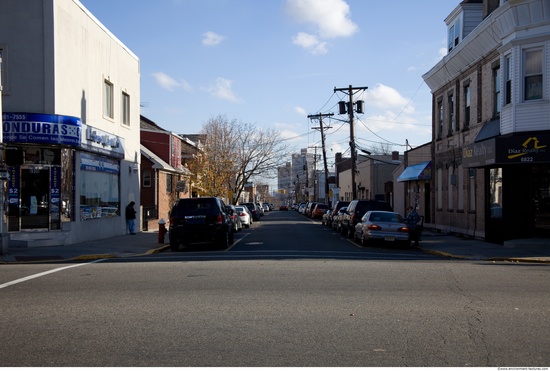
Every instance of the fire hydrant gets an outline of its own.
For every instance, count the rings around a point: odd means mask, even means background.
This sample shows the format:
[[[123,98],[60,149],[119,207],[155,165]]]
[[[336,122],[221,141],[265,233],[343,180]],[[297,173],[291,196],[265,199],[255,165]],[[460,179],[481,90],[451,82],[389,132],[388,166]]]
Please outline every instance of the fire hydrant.
[[[165,220],[161,218],[158,223],[159,227],[158,234],[158,243],[164,243],[164,237],[167,231],[166,227],[165,226],[166,222]]]

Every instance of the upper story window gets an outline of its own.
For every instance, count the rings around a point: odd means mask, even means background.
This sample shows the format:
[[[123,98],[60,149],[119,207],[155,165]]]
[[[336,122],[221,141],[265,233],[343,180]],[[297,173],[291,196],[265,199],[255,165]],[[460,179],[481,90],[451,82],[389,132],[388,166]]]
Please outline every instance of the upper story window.
[[[443,116],[444,118],[443,111],[443,104],[441,99],[439,99],[437,104],[438,114],[438,122],[437,135],[437,139],[441,139],[443,134]]]
[[[149,170],[144,170],[142,174],[142,185],[144,188],[148,188],[151,187],[151,171]]]
[[[512,101],[512,67],[511,56],[509,55],[504,57],[504,80],[505,84],[504,97],[504,105],[510,104]]]
[[[166,175],[166,191],[167,193],[171,193],[173,189],[173,185],[172,174],[168,173]]]
[[[449,94],[448,99],[448,108],[449,118],[448,133],[450,136],[453,132],[453,128],[455,127],[455,115],[454,100],[454,96],[453,94]]]
[[[114,118],[113,97],[113,84],[105,78],[104,82],[103,107],[103,116],[112,119]]]
[[[453,25],[448,28],[448,51],[451,51],[455,46],[459,44],[460,40],[461,30],[461,22],[459,18]]]
[[[542,49],[533,49],[524,51],[524,101],[542,99],[543,85],[543,56]]]
[[[493,68],[493,103],[494,111],[493,113],[495,116],[500,114],[501,108],[501,82],[500,84],[501,74],[500,65],[498,65]]]
[[[465,129],[469,128],[470,120],[470,116],[471,96],[471,91],[469,81],[464,87],[464,126],[463,124],[464,129]]]
[[[122,94],[122,123],[125,125],[129,126],[130,124],[130,95],[124,92]]]

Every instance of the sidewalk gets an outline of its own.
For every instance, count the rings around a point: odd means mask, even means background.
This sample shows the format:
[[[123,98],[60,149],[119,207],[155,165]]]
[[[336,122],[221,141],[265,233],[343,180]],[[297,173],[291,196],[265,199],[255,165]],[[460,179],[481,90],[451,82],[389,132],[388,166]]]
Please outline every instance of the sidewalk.
[[[148,231],[146,232],[140,232],[135,235],[123,235],[95,241],[91,241],[64,246],[20,247],[15,247],[9,246],[8,253],[0,255],[0,264],[11,263],[61,262],[65,261],[92,260],[104,258],[118,258],[153,254],[161,252],[169,246],[168,235],[165,236],[165,243],[158,243],[158,231]]]
[[[135,235],[123,235],[96,241],[85,242],[67,246],[35,247],[9,247],[8,253],[0,255],[0,264],[15,264],[43,262],[57,262],[100,259],[105,258],[116,258],[147,255],[159,253],[168,248],[168,236],[165,236],[165,243],[158,243],[158,231],[139,232]],[[451,235],[438,234],[427,230],[423,232],[420,249],[431,254],[459,259],[486,261],[502,261],[550,264],[550,239],[538,239],[507,241],[505,245],[494,244],[474,239],[466,239]]]

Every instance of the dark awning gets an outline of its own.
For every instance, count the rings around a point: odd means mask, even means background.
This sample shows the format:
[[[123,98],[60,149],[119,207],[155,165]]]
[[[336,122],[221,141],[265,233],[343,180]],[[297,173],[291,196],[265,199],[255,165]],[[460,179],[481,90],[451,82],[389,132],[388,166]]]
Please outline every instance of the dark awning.
[[[398,178],[397,181],[400,182],[422,180],[430,180],[432,171],[431,170],[431,161],[428,161],[420,163],[414,165],[408,166]]]
[[[496,137],[500,135],[500,118],[498,118],[491,121],[485,123],[482,127],[475,139],[474,142],[479,142],[488,139]]]

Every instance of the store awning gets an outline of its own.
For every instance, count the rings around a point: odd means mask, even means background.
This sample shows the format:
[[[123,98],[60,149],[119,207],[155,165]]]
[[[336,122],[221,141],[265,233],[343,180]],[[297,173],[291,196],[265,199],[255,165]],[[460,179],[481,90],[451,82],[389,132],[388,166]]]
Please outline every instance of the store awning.
[[[475,139],[474,142],[478,142],[499,136],[500,134],[500,118],[498,118],[491,121],[485,123],[482,127]]]
[[[398,178],[397,181],[400,182],[422,180],[430,180],[432,171],[431,170],[431,161],[428,161],[420,163],[414,165],[408,166]]]

